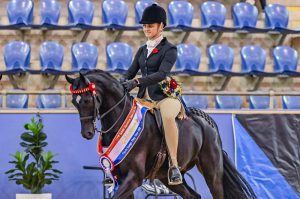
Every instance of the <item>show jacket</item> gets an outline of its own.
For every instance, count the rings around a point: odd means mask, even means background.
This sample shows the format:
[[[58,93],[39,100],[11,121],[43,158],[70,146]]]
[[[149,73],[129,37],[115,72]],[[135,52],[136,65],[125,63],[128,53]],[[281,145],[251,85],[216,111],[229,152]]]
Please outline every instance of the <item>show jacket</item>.
[[[124,78],[129,79],[133,79],[136,75],[139,70],[141,70],[142,77],[138,78],[139,84],[139,89],[137,97],[142,98],[144,97],[146,88],[148,87],[148,93],[150,98],[155,101],[159,101],[167,97],[163,92],[160,87],[158,83],[165,79],[170,72],[176,60],[177,56],[177,48],[172,44],[168,42],[166,38],[162,38],[164,39],[156,46],[157,52],[152,52],[147,59],[147,46],[145,45],[140,47],[136,54],[132,64],[124,76]]]

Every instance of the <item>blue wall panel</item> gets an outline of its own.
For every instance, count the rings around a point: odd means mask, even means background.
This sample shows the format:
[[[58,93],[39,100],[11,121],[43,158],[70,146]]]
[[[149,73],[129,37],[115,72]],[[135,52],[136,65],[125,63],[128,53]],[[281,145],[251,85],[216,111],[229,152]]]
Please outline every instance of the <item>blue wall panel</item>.
[[[81,167],[84,165],[97,165],[98,161],[98,156],[96,148],[97,142],[96,136],[91,142],[83,139],[80,133],[80,124],[78,114],[43,114],[42,116],[45,127],[44,130],[48,137],[48,145],[47,150],[51,150],[58,155],[54,158],[60,162],[56,167],[64,172],[61,176],[60,180],[45,188],[43,192],[49,192],[53,193],[53,199],[97,199],[102,198],[102,189],[101,182],[103,177],[100,171],[85,170]],[[34,115],[32,114],[0,114],[0,166],[0,199],[15,199],[15,193],[22,193],[27,192],[21,186],[17,186],[14,182],[9,182],[4,172],[13,167],[7,162],[13,158],[8,154],[12,154],[17,150],[23,149],[19,146],[20,136],[24,131],[23,125],[29,122]],[[215,119],[219,126],[224,149],[229,153],[230,157],[234,157],[233,142],[231,119],[231,114],[212,114],[211,116]],[[196,180],[198,190],[204,199],[208,199],[212,198],[199,172],[194,168],[191,172]],[[139,188],[135,193],[138,199],[145,195]]]

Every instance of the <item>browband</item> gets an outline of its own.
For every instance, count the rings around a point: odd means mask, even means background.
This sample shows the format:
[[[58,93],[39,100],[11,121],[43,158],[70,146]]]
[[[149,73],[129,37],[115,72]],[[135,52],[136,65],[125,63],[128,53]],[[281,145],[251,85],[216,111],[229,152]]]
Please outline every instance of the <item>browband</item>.
[[[80,94],[88,92],[91,92],[93,96],[96,94],[96,87],[94,83],[90,83],[88,86],[88,87],[80,89],[74,90],[72,89],[72,85],[70,85],[70,89],[71,93],[76,94]]]

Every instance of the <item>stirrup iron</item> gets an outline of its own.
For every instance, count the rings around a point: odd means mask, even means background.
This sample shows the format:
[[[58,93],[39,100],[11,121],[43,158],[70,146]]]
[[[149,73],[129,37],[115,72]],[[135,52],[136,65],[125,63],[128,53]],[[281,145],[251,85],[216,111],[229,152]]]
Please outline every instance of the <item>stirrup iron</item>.
[[[172,166],[173,167],[169,167],[168,172],[168,184],[171,185],[177,185],[182,184],[182,175],[178,167]],[[171,178],[170,180],[170,176],[174,173],[169,173],[172,172],[172,169],[177,169],[178,171],[178,175],[179,173],[178,179],[172,180]]]

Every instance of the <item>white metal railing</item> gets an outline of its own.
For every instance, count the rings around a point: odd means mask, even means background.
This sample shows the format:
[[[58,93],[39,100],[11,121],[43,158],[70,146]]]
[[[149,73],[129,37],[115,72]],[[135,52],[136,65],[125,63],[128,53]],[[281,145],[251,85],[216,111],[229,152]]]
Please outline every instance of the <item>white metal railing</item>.
[[[274,97],[279,96],[300,96],[300,92],[292,91],[275,91],[271,90],[269,91],[258,91],[254,92],[244,91],[183,91],[182,94],[185,95],[205,95],[209,96],[222,95],[229,95],[248,96],[268,96],[270,97],[269,106],[271,110],[274,106]],[[30,95],[61,95],[61,105],[62,107],[65,103],[65,96],[67,95],[71,95],[70,91],[66,90],[41,91],[25,90],[0,90],[0,95],[2,95],[2,107],[6,109],[6,101],[7,95],[19,95],[23,94]],[[136,92],[132,92],[132,94],[137,94]]]

